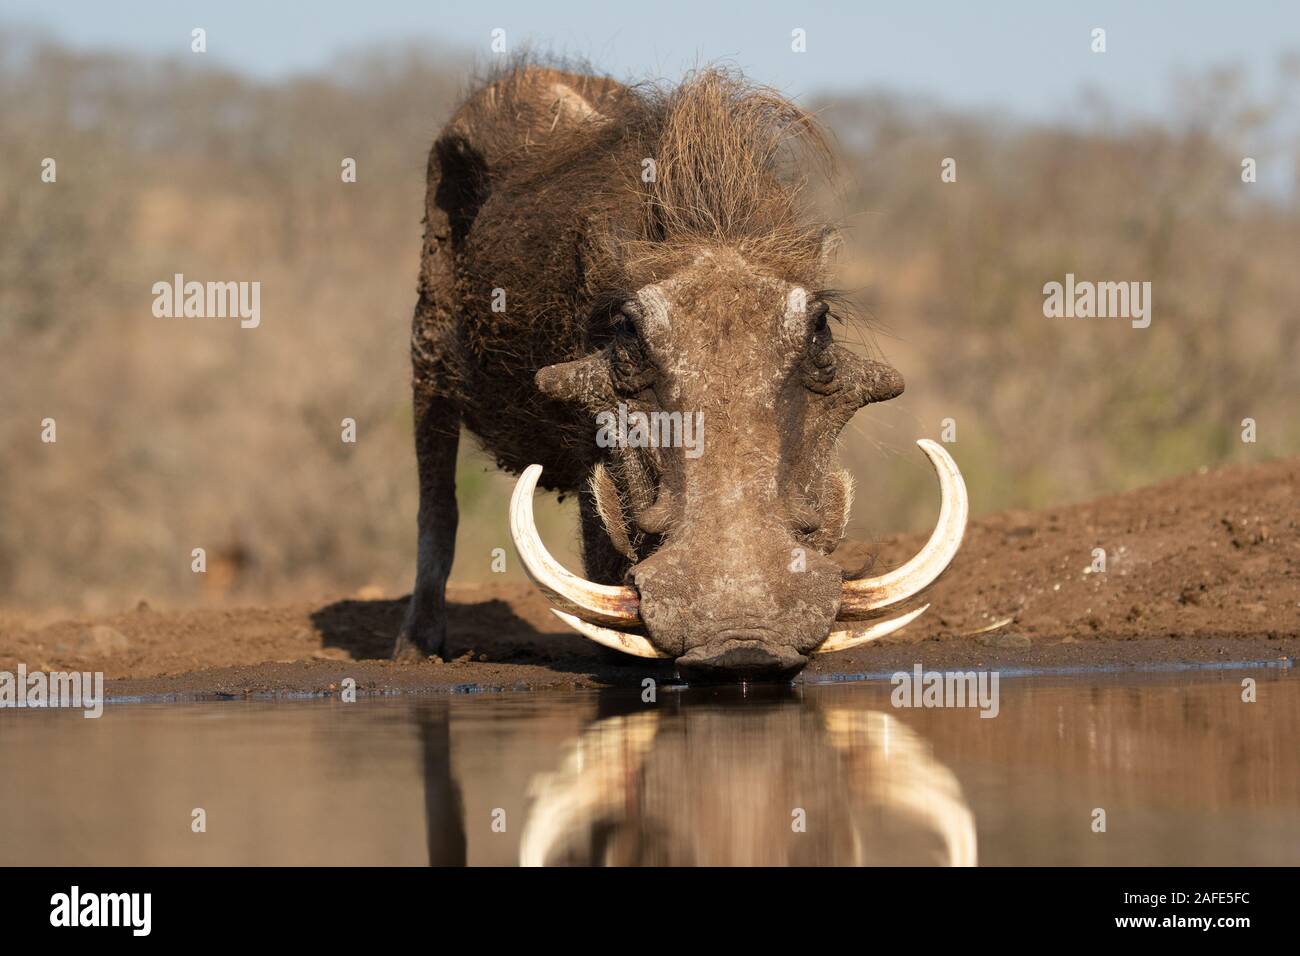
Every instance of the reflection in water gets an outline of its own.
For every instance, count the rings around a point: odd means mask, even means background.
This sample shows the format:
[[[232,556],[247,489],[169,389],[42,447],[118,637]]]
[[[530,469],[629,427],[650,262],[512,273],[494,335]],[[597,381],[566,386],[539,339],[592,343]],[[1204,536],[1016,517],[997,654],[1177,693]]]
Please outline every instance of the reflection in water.
[[[875,865],[931,863],[973,866],[976,860],[975,824],[955,777],[936,761],[924,740],[889,715],[865,708],[823,707],[790,701],[784,707],[751,701],[743,708],[696,705],[599,719],[567,746],[560,769],[536,776],[530,787],[531,804],[521,840],[520,862],[525,865]]]
[[[447,701],[439,701],[416,710],[416,723],[422,747],[425,815],[429,865],[434,866],[465,866],[467,862],[466,841],[463,823],[463,809],[460,788],[452,773],[450,723]]]
[[[1300,681],[1283,669],[1176,675],[1003,680],[998,718],[982,720],[973,709],[892,709],[888,682],[778,688],[664,690],[648,705],[633,691],[479,695],[391,700],[110,705],[98,721],[67,711],[0,711],[0,865],[467,865],[672,863],[801,864],[976,863],[984,865],[1296,865],[1300,851]],[[1097,834],[1091,826],[1094,807],[1106,808],[1108,831]],[[1257,700],[1244,702],[1241,680],[1258,679]],[[206,810],[206,832],[190,829],[195,807]]]

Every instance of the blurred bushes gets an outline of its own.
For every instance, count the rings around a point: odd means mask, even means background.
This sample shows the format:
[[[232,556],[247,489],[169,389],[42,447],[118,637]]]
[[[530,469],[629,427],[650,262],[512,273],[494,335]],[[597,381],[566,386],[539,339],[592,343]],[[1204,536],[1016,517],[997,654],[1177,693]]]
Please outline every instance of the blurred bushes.
[[[426,151],[463,85],[468,65],[457,56],[398,47],[342,58],[322,74],[268,84],[187,64],[70,53],[22,34],[0,34],[0,605],[112,608],[144,596],[156,603],[321,596],[368,586],[403,594],[413,573],[416,485],[410,435],[407,340],[418,261]],[[1019,125],[871,95],[822,103],[844,158],[846,186],[830,200],[851,229],[844,281],[869,290],[871,327],[846,333],[880,348],[909,381],[904,398],[860,414],[842,442],[862,489],[851,531],[866,536],[928,523],[935,491],[910,443],[952,417],[977,510],[1082,498],[1216,462],[1286,454],[1297,448],[1296,398],[1300,393],[1300,211],[1293,196],[1240,183],[1240,160],[1262,142],[1282,154],[1281,103],[1252,103],[1231,76],[1217,76],[1184,92],[1186,112],[1162,126],[1118,126],[1103,107],[1070,128]],[[504,515],[510,480],[494,473],[466,442],[462,451],[461,542],[453,581],[487,580],[493,547],[509,547]],[[1045,320],[1040,288],[1069,272],[1083,279],[1153,281],[1154,322],[1142,332],[1122,320]],[[188,279],[262,282],[262,327],[252,331],[228,321],[154,319],[150,286],[178,271]],[[546,510],[549,539],[572,561],[573,526],[568,506]],[[1241,446],[1238,423],[1247,415],[1259,420],[1259,445]],[[210,574],[191,574],[190,550],[207,548]],[[958,182],[940,183],[939,160],[957,158]],[[357,445],[339,442],[342,418],[358,420]],[[39,442],[42,418],[57,419],[57,444]],[[57,184],[40,182],[42,158],[57,160]],[[358,182],[340,182],[343,157],[357,160]]]

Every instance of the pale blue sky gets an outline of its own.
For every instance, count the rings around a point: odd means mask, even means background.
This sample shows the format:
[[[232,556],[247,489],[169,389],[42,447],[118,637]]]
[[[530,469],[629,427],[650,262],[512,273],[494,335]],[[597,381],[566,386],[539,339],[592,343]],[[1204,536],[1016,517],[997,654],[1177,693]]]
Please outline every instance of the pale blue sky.
[[[954,104],[991,107],[1031,116],[1062,116],[1087,85],[1140,112],[1157,111],[1166,101],[1172,73],[1231,63],[1249,66],[1253,80],[1265,89],[1283,51],[1300,51],[1300,3],[1277,0],[1156,0],[1077,3],[1016,0],[1005,2],[787,2],[714,3],[701,0],[473,0],[414,2],[367,0],[176,2],[172,0],[0,0],[0,23],[33,25],[78,48],[187,54],[191,27],[207,28],[210,58],[266,78],[322,67],[338,50],[372,43],[429,39],[431,46],[460,47],[486,55],[492,28],[504,28],[512,45],[525,41],[587,58],[618,77],[674,77],[696,62],[728,58],[752,77],[797,97],[832,88],[880,87],[930,95]],[[1100,56],[1089,51],[1092,28],[1107,29],[1108,52]],[[791,53],[790,34],[797,26],[807,31],[807,54]]]

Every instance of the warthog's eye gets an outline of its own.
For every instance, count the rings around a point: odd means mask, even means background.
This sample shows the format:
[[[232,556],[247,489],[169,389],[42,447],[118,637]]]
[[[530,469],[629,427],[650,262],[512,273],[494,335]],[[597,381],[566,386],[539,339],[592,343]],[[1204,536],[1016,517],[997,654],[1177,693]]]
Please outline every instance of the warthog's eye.
[[[829,336],[829,327],[830,305],[825,302],[817,302],[809,310],[810,327],[815,340],[819,336]]]
[[[803,366],[805,384],[814,391],[822,393],[832,390],[836,372],[835,352],[829,323],[830,307],[827,302],[817,302],[809,308],[809,338]]]
[[[626,303],[613,317],[612,324],[613,338],[611,344],[611,357],[612,377],[615,388],[622,394],[634,395],[649,387],[654,382],[657,372],[638,333],[631,314],[638,307],[636,303]]]

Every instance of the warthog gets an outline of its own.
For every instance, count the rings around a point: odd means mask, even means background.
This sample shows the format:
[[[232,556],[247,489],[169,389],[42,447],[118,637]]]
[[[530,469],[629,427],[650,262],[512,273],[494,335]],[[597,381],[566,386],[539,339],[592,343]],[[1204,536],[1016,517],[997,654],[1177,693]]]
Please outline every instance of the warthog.
[[[792,675],[815,653],[846,648],[896,630],[925,609],[898,610],[936,579],[957,551],[966,519],[966,494],[954,463],[936,443],[921,442],[940,477],[943,502],[938,528],[917,557],[882,576],[847,581],[829,555],[844,534],[853,482],[836,464],[835,438],[859,407],[901,394],[904,382],[892,367],[860,356],[832,340],[833,295],[824,287],[834,232],[802,211],[787,171],[792,155],[826,155],[813,118],[784,99],[720,70],[701,71],[671,91],[625,86],[604,78],[529,65],[498,75],[467,99],[436,140],[428,161],[425,236],[412,338],[416,446],[420,480],[418,572],[397,656],[442,653],[445,640],[445,592],[457,523],[454,477],[459,427],[464,423],[503,468],[520,475],[511,506],[511,532],[524,567],[567,624],[601,644],[643,657],[672,658],[687,677]],[[532,520],[532,497],[538,485],[578,495],[585,579],[566,570],[545,550]],[[614,414],[700,423],[693,449],[661,441],[598,441],[598,422]]]

